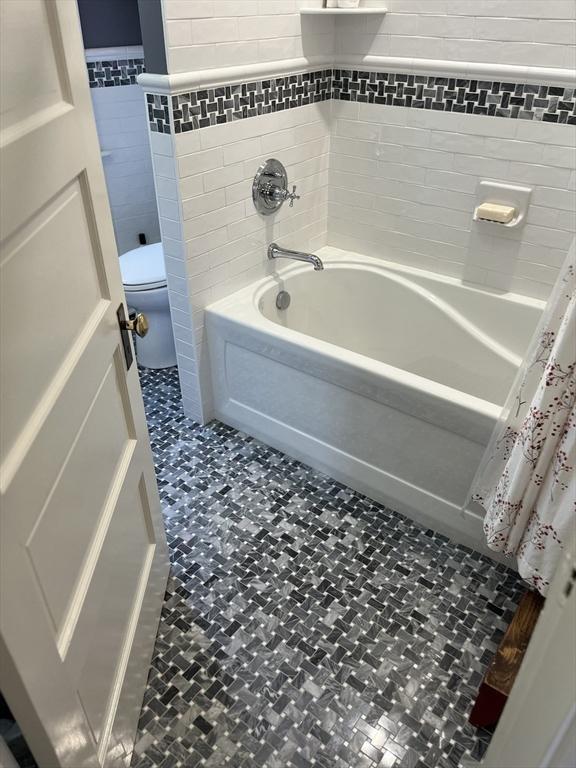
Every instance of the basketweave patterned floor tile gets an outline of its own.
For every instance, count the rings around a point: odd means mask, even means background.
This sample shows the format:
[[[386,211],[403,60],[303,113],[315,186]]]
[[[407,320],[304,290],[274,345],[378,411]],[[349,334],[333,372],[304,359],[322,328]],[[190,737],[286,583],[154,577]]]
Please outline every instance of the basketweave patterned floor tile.
[[[201,427],[183,416],[176,369],[140,372],[172,563],[172,567],[139,727],[132,768],[210,767],[251,768],[452,768],[483,756],[491,734],[472,728],[466,721],[483,672],[515,610],[524,587],[516,573],[411,521],[316,471],[219,422]]]

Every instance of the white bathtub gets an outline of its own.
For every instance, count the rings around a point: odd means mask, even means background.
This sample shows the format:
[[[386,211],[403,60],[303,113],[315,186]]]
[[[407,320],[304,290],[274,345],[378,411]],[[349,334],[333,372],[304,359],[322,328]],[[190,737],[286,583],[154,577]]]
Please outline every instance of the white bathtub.
[[[480,516],[472,509],[461,511],[474,474],[518,366],[543,308],[543,302],[510,294],[500,295],[461,285],[460,281],[327,247],[318,252],[325,264],[325,271],[315,272],[307,265],[281,261],[277,273],[207,308],[207,325],[215,408],[215,416],[428,526],[484,551]],[[288,310],[277,310],[275,302],[279,290],[289,291],[292,300]]]

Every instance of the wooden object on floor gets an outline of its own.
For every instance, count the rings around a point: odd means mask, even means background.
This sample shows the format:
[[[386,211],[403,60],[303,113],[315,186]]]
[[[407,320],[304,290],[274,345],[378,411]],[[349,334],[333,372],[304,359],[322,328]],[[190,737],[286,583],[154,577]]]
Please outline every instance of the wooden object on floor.
[[[470,723],[477,727],[489,727],[497,724],[513,685],[545,599],[535,591],[528,591],[523,596],[480,686],[476,700],[469,719]]]

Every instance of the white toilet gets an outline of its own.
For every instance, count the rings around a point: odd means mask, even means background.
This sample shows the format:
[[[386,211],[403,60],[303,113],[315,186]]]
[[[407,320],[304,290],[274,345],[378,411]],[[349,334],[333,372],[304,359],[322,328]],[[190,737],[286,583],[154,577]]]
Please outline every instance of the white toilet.
[[[146,336],[142,338],[135,336],[137,359],[140,366],[156,369],[176,366],[176,355],[170,314],[163,248],[161,242],[142,246],[120,255],[120,265],[126,300],[129,310],[133,309],[144,314],[149,322],[149,330]]]

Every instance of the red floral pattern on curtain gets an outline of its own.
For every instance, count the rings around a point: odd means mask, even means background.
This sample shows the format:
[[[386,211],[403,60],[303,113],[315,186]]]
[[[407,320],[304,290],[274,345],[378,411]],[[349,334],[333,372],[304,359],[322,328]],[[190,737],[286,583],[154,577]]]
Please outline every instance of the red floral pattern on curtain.
[[[574,243],[558,282],[548,303],[538,332],[515,383],[473,485],[472,498],[483,506],[485,512],[484,529],[490,548],[517,558],[520,575],[541,593],[546,594],[562,550],[576,527],[576,283],[574,262],[576,249]]]

